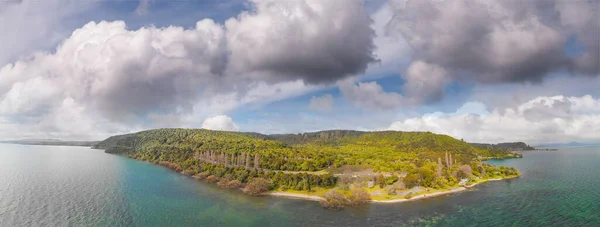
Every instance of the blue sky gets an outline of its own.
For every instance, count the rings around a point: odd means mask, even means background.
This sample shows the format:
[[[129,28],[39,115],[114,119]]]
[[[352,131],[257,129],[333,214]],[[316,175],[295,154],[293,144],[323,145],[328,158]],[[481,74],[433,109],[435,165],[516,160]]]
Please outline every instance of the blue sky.
[[[40,1],[0,2],[0,28],[10,33],[0,38],[0,69],[0,137],[7,139],[32,138],[55,138],[81,140],[101,139],[111,135],[161,127],[181,127],[271,133],[294,133],[332,129],[426,131],[446,134],[476,142],[502,142],[520,140],[536,144],[540,143],[577,141],[600,142],[600,88],[600,46],[596,33],[600,30],[596,1],[582,1],[534,0],[523,4],[509,3],[486,5],[479,2],[374,0],[360,1],[279,1],[271,0],[193,1],[88,1],[56,0]]]

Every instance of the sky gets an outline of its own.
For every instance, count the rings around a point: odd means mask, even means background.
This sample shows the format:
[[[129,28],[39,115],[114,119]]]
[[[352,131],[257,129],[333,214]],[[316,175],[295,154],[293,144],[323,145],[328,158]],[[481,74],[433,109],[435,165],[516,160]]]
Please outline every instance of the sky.
[[[427,131],[449,135],[466,141],[491,143],[521,141],[533,144],[600,141],[600,0],[455,1],[433,0],[412,1],[400,0],[226,0],[220,1],[104,0],[9,0],[0,2],[0,112],[0,139],[56,138],[66,140],[100,140],[112,135],[157,128],[175,127],[268,133],[296,133],[335,129],[363,130]]]

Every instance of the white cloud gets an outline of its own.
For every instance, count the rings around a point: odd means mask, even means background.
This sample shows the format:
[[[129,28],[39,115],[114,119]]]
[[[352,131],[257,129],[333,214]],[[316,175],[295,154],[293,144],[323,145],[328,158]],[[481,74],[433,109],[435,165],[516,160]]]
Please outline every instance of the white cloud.
[[[207,129],[213,130],[230,131],[238,131],[239,129],[237,125],[235,124],[231,118],[225,115],[220,115],[212,117],[211,117],[205,120],[202,124],[202,128]]]
[[[489,113],[481,108],[481,103],[466,103],[457,113],[435,114],[427,115],[395,122],[390,125],[389,130],[414,131],[429,131],[437,133],[446,134],[472,142],[499,142],[522,141],[533,143],[555,143],[575,141],[600,141],[600,100],[588,95],[580,97],[566,97],[562,96],[544,97],[538,97],[514,107],[501,109],[495,109]],[[483,113],[483,115],[473,114],[467,112]]]
[[[447,73],[442,67],[417,60],[418,61],[413,61],[406,71],[402,76],[405,81],[403,88],[405,95],[416,103],[426,102],[426,103],[438,101],[442,98],[444,89],[449,80],[447,77]]]
[[[245,12],[221,25],[209,19],[199,20],[194,28],[172,26],[163,28],[145,27],[130,31],[124,22],[91,22],[76,30],[52,52],[39,52],[31,57],[0,67],[0,116],[17,124],[16,116],[31,116],[31,121],[45,122],[47,133],[71,133],[76,129],[60,127],[61,121],[51,115],[62,109],[73,108],[72,113],[83,119],[93,119],[132,129],[168,126],[199,126],[198,118],[223,114],[242,106],[254,105],[258,107],[271,102],[305,94],[330,85],[336,80],[365,70],[368,63],[373,61],[371,20],[364,11],[362,2],[330,1],[252,1],[252,12]],[[101,126],[87,132],[88,136],[109,131]],[[141,1],[140,7],[147,7],[147,1]],[[1,11],[0,18],[9,11]],[[27,0],[22,4],[33,4]],[[65,101],[74,105],[64,105]]]
[[[140,16],[148,14],[149,9],[150,5],[150,0],[140,0],[140,1],[134,12],[135,14]]]
[[[322,112],[329,112],[333,110],[333,97],[331,94],[327,94],[319,97],[314,96],[310,99],[309,108],[311,110]]]
[[[401,95],[397,93],[384,91],[382,87],[374,81],[370,82],[362,82],[356,83],[351,79],[338,82],[339,89],[348,100],[353,103],[354,106],[368,109],[381,110],[388,110],[397,108],[407,103],[407,100]]]

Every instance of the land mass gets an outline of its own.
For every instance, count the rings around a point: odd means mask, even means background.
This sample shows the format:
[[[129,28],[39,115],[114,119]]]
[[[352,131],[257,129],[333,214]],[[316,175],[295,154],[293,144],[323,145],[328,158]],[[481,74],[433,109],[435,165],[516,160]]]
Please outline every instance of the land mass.
[[[92,148],[103,149],[108,153],[119,154],[165,166],[174,170],[217,185],[222,188],[241,189],[247,194],[256,195],[292,196],[305,199],[318,200],[326,207],[335,209],[370,202],[396,202],[460,191],[472,185],[492,179],[514,178],[520,175],[515,168],[486,164],[483,160],[490,159],[519,158],[523,156],[508,149],[492,146],[476,146],[449,136],[425,132],[407,132],[389,131],[367,132],[344,130],[336,130],[297,134],[283,134],[267,135],[258,133],[213,131],[202,129],[158,129],[123,135],[113,136],[96,144]]]
[[[510,142],[506,143],[491,144],[479,143],[470,143],[471,145],[481,147],[495,148],[508,150],[515,151],[522,151],[535,150],[535,148],[530,146],[523,142]]]
[[[57,146],[85,146],[90,147],[98,143],[100,141],[64,141],[56,139],[26,139],[22,140],[14,140],[0,141],[0,143],[20,144],[23,145],[36,145]]]

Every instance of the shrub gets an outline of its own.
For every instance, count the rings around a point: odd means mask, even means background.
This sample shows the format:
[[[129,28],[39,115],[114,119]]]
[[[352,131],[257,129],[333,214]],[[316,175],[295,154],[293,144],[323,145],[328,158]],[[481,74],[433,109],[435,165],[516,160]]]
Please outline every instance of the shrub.
[[[406,199],[411,199],[413,197],[413,193],[411,192],[410,192],[403,197]]]
[[[234,189],[240,188],[243,187],[243,183],[242,185],[241,181],[237,180],[232,180],[227,183],[227,188]]]
[[[418,185],[420,177],[418,174],[416,174],[412,173],[414,174],[409,174],[405,177],[404,177],[403,181],[407,189],[408,188],[412,188]]]
[[[195,174],[195,171],[190,169],[187,169],[182,172],[186,175],[189,175],[190,176]]]
[[[212,175],[211,175],[205,178],[206,183],[207,182],[212,183],[218,182],[216,181],[218,180],[216,176]]]
[[[348,198],[348,205],[355,206],[367,203],[370,199],[371,201],[371,197],[369,193],[366,189],[362,188],[356,188],[356,187],[351,189],[351,193],[349,197]]]
[[[393,176],[386,177],[385,180],[386,184],[388,185],[392,185],[399,180],[399,177],[396,175],[391,175]]]
[[[172,169],[178,172],[181,172],[182,170],[181,166],[179,164],[166,161],[161,161],[160,160],[159,165],[164,166],[168,168]]]
[[[261,196],[265,194],[269,189],[270,185],[271,187],[271,182],[263,178],[253,178],[253,179],[249,181],[246,185],[244,189],[244,193],[249,195],[256,196]]]
[[[227,188],[227,186],[229,182],[229,180],[225,178],[221,178],[217,183],[217,186],[220,188]]]
[[[331,209],[340,209],[344,207],[349,202],[348,200],[343,194],[336,190],[331,190],[324,195],[324,199],[320,201],[320,203],[324,208]]]
[[[203,173],[199,173],[194,176],[197,179],[203,180],[204,179],[211,174],[208,172],[201,172]]]

